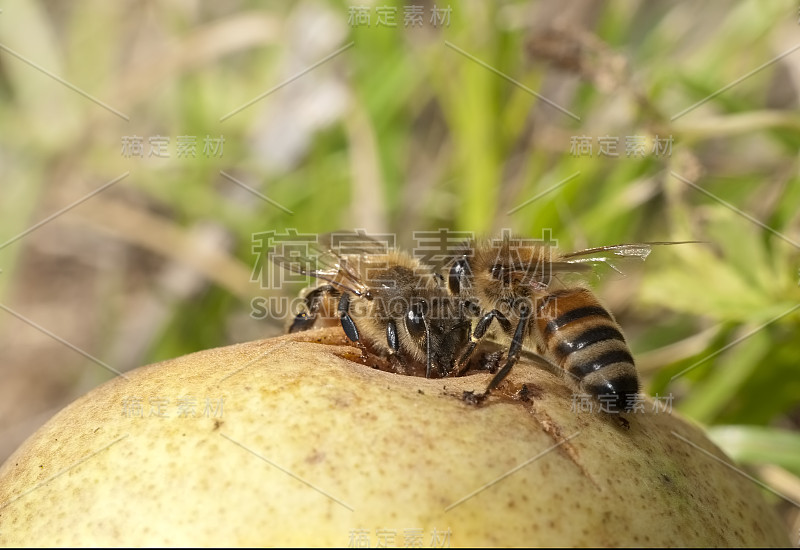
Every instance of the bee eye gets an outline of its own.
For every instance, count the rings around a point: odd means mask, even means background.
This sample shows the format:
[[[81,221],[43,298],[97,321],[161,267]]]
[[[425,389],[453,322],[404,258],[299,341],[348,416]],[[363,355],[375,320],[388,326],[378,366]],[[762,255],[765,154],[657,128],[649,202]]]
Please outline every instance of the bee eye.
[[[427,311],[427,303],[423,300],[412,304],[407,313],[405,319],[406,326],[411,336],[417,338],[423,336],[425,332],[425,323],[424,318]]]
[[[465,257],[456,261],[453,265],[449,273],[448,280],[448,286],[451,293],[457,295],[461,292],[462,281],[469,275],[469,266]]]

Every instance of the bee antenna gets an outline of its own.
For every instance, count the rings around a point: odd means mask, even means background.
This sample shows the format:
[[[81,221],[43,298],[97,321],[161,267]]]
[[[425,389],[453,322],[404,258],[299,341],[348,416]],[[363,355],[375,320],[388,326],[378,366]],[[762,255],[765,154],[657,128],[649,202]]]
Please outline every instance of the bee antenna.
[[[425,325],[426,345],[426,354],[427,358],[426,371],[426,378],[430,378],[432,367],[431,343],[430,332],[430,327],[427,318],[423,314],[423,321]]]

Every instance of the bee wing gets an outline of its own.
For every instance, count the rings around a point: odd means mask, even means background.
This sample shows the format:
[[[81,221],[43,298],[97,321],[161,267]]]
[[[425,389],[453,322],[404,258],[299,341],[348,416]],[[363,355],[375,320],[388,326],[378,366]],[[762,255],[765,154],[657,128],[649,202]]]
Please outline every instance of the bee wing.
[[[358,229],[354,231],[337,231],[323,234],[318,237],[319,246],[324,249],[331,251],[343,256],[359,255],[364,256],[380,254],[386,254],[395,248],[395,240],[394,235],[382,235],[383,241],[367,233],[363,230]]]
[[[552,269],[554,273],[560,272],[564,273],[597,272],[597,268],[602,266],[612,270],[622,277],[626,276],[627,266],[644,262],[650,254],[654,246],[698,243],[702,243],[706,241],[659,241],[657,242],[631,243],[598,247],[562,254],[560,261],[552,262]]]
[[[288,256],[270,256],[273,262],[283,268],[299,274],[324,280],[342,291],[350,292],[359,296],[366,292],[367,288],[362,282],[356,270],[350,265],[353,258],[338,253],[319,245],[309,245],[307,254],[300,254]]]

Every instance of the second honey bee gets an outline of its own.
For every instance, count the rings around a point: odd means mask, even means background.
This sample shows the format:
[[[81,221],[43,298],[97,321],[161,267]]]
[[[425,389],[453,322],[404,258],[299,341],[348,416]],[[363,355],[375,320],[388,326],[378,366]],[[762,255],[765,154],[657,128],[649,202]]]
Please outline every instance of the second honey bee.
[[[384,253],[340,254],[327,250],[320,257],[302,260],[301,265],[314,265],[322,261],[323,267],[311,269],[293,264],[284,264],[285,268],[318,278],[319,284],[306,290],[304,297],[305,308],[293,320],[288,332],[304,330],[335,319],[334,312],[347,337],[354,342],[366,342],[400,362],[400,371],[415,373],[423,369],[425,377],[446,376],[455,369],[456,360],[463,355],[470,339],[471,321],[462,309],[462,301],[450,295],[443,283],[442,277],[413,257],[400,251],[389,250]]]
[[[503,381],[519,358],[524,346],[531,349],[548,362],[562,369],[575,387],[608,402],[610,411],[629,411],[633,406],[640,387],[634,360],[619,324],[588,287],[581,284],[563,282],[564,274],[589,272],[599,263],[618,271],[615,260],[626,258],[645,260],[654,245],[679,243],[647,243],[614,245],[561,254],[551,246],[527,244],[506,234],[501,240],[468,242],[449,265],[447,281],[450,291],[468,306],[476,306],[480,311],[470,342],[457,362],[458,373],[465,372],[468,358],[496,320],[502,336],[510,340],[506,362],[489,383],[484,393],[470,397],[482,400]]]

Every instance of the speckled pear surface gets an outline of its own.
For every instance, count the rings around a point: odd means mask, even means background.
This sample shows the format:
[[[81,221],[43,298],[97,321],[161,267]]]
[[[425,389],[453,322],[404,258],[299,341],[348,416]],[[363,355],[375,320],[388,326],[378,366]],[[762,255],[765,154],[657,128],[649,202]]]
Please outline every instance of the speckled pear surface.
[[[499,392],[479,408],[460,400],[463,390],[483,390],[489,374],[440,380],[406,377],[373,369],[360,350],[347,344],[338,329],[326,329],[205,351],[137,369],[94,390],[60,412],[19,448],[0,469],[0,542],[4,545],[52,546],[161,545],[347,546],[359,544],[403,546],[414,539],[424,546],[468,545],[717,546],[788,545],[788,535],[756,485],[726,465],[731,463],[697,427],[644,401],[643,410],[625,415],[628,425],[610,414],[575,411],[573,394],[560,378],[522,361]],[[526,383],[529,401],[512,397]]]

